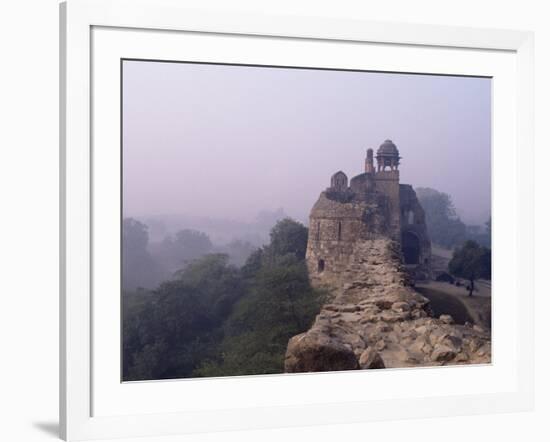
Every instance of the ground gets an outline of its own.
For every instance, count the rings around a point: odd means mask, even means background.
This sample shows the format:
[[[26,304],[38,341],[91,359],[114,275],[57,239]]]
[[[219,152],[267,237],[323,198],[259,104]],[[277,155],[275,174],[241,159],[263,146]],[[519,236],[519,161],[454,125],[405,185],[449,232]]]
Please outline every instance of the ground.
[[[473,296],[469,297],[466,287],[467,281],[458,279],[462,286],[457,286],[448,282],[425,281],[416,283],[415,290],[430,300],[432,308],[437,317],[439,314],[446,313],[452,315],[457,323],[464,323],[467,321],[491,329],[491,281],[479,280],[475,282]],[[445,249],[434,245],[432,248],[432,264],[434,270],[446,270],[448,263],[452,256],[452,250]]]
[[[490,328],[490,312],[491,308],[490,285],[481,287],[478,292],[474,292],[473,296],[469,297],[467,291],[464,286],[457,287],[449,283],[431,281],[416,284],[415,290],[430,300],[430,305],[436,317],[442,314],[450,314],[458,324],[463,324],[467,321],[471,323]]]

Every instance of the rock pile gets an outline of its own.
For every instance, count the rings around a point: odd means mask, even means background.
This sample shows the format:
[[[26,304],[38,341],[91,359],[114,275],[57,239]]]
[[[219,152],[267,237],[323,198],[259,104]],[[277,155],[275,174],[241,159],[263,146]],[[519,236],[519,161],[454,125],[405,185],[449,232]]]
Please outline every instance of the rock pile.
[[[398,243],[387,239],[357,241],[353,255],[355,258],[346,270],[345,280],[350,281],[339,287],[333,287],[333,297],[329,304],[324,305],[310,330],[294,337],[289,341],[285,359],[285,372],[302,372],[425,366],[491,363],[490,332],[478,326],[454,324],[452,316],[442,315],[438,318],[432,318],[428,300],[410,288],[407,274],[402,268]]]

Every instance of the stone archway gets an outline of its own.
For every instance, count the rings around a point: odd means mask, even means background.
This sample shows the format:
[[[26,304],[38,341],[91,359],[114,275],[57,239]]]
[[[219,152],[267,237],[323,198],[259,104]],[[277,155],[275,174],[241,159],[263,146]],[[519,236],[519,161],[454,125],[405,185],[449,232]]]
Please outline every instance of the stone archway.
[[[420,260],[420,240],[417,234],[413,232],[409,231],[403,231],[401,237],[401,246],[404,260],[404,264],[419,264]]]

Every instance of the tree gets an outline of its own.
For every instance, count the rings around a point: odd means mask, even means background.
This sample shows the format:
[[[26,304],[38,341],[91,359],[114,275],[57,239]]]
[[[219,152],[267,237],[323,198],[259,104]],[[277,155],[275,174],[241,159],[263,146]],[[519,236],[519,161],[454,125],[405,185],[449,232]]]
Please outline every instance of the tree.
[[[138,287],[145,287],[152,288],[160,282],[160,270],[150,254],[148,250],[148,244],[149,238],[147,225],[133,218],[125,218],[122,223],[122,284],[124,290],[132,290]]]
[[[247,286],[246,293],[238,300],[224,325],[224,337],[219,346],[218,357],[206,361],[194,374],[198,376],[219,376],[274,373],[283,372],[285,354],[288,341],[291,337],[306,330],[312,323],[324,299],[324,294],[310,287],[305,260],[305,250],[307,242],[307,228],[299,223],[288,218],[278,222],[271,230],[271,243],[251,254],[240,272]]]
[[[209,254],[191,261],[155,290],[123,298],[123,379],[130,380],[181,378],[195,376],[223,376],[282,372],[287,344],[291,337],[306,330],[312,323],[324,300],[324,294],[310,287],[305,260],[305,250],[307,242],[307,228],[296,221],[286,219],[278,222],[271,231],[271,243],[251,253],[242,269],[231,265],[226,254]]]
[[[417,188],[416,191],[419,201],[425,212],[428,231],[433,242],[442,246],[449,248],[460,244],[464,241],[466,234],[466,227],[457,214],[451,198],[448,194],[429,188]]]
[[[284,357],[289,339],[310,327],[323,301],[323,296],[309,285],[305,262],[288,254],[277,258],[269,264],[264,264],[249,284],[247,292],[234,306],[230,315],[224,325],[224,337],[219,346],[218,357],[206,361],[194,374],[198,376],[218,376],[281,373],[284,369]]]
[[[122,227],[123,243],[125,250],[132,251],[142,251],[147,247],[148,241],[148,229],[147,225],[133,218],[125,218],[123,220]]]
[[[212,250],[213,246],[211,240],[205,233],[191,229],[184,229],[179,231],[173,236],[168,236],[162,241],[160,249],[160,259],[169,272],[174,272],[183,268],[191,261],[207,254]]]
[[[250,254],[245,263],[241,268],[241,272],[244,278],[247,279],[253,278],[260,269],[262,267],[262,263],[264,258],[264,253],[265,247],[259,248]]]
[[[274,263],[277,259],[286,255],[290,255],[300,260],[304,260],[307,248],[308,230],[304,225],[290,218],[286,218],[277,222],[270,232],[270,243],[250,253],[242,268],[243,276],[248,277],[253,276],[263,267]]]
[[[219,249],[229,256],[229,262],[239,267],[245,264],[249,256],[254,252],[256,248],[250,242],[237,239],[230,242]]]
[[[198,259],[191,261],[189,265],[175,274],[176,281],[192,287],[200,296],[201,301],[219,320],[224,319],[230,311],[232,305],[242,294],[242,286],[239,272],[237,268],[229,263],[229,257],[225,254],[209,254]]]
[[[304,225],[289,218],[285,218],[277,222],[270,232],[270,243],[269,247],[271,252],[274,256],[282,256],[286,254],[291,254],[300,259],[304,259],[307,246],[308,230]]]
[[[474,282],[478,278],[491,279],[491,250],[485,247],[481,246],[475,241],[469,240],[464,243],[462,247],[454,251],[453,256],[448,265],[450,273],[458,277],[464,278],[469,280],[469,296],[473,296]]]
[[[220,327],[231,311],[233,305],[244,292],[238,269],[227,264],[227,255],[216,254],[203,257],[190,263],[187,267],[176,274],[176,279],[161,284],[158,289],[134,298],[127,295],[123,300],[123,376],[125,380],[140,380],[178,378],[188,377],[206,359],[215,357],[214,352],[222,336]]]
[[[272,228],[273,225],[279,221],[288,217],[282,208],[279,208],[273,211],[269,210],[263,210],[258,213],[256,217],[256,223],[260,226],[265,227],[266,231]]]

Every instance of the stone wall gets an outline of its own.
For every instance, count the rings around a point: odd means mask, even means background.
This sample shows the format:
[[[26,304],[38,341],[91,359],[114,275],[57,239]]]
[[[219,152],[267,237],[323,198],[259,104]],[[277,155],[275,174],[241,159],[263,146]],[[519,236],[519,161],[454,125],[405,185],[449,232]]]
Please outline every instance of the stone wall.
[[[392,170],[390,171],[380,171],[374,174],[374,179],[376,191],[386,196],[390,216],[388,221],[391,232],[390,238],[399,241],[401,216],[400,215],[400,195],[399,172],[398,170]]]
[[[488,363],[491,359],[490,332],[477,326],[455,324],[450,316],[432,317],[428,301],[411,287],[416,279],[430,278],[431,248],[423,211],[412,186],[399,184],[399,151],[388,139],[379,149],[380,158],[385,161],[389,158],[391,170],[373,170],[371,149],[367,154],[365,172],[352,178],[348,188],[346,174],[338,171],[331,179],[331,187],[323,191],[311,211],[306,260],[312,286],[328,289],[331,301],[323,307],[310,330],[294,337],[289,341],[285,362],[285,370],[291,372],[480,363]]]
[[[400,184],[399,188],[400,214],[400,224],[401,240],[403,244],[403,237],[407,235],[414,235],[418,244],[419,249],[417,262],[406,267],[417,280],[428,279],[431,277],[431,242],[428,235],[424,211],[420,203],[412,186],[404,184]]]
[[[285,359],[285,372],[331,371],[337,370],[491,363],[491,349],[490,332],[476,325],[457,325],[449,315],[432,318],[428,300],[409,287],[409,277],[401,263],[400,243],[387,238],[357,240],[351,244],[346,245],[349,256],[340,276],[323,280],[332,284],[333,299],[323,307],[310,330],[294,337],[289,341]]]
[[[331,177],[331,186],[322,193],[312,209],[310,216],[310,228],[307,258],[311,277],[314,283],[321,283],[326,279],[330,284],[346,266],[350,250],[348,242],[385,237],[402,243],[407,270],[417,279],[425,279],[430,277],[431,253],[431,244],[428,236],[424,212],[411,185],[399,184],[399,170],[383,170],[362,173],[352,178],[347,186],[347,177],[341,170]]]
[[[322,193],[311,212],[306,260],[312,285],[332,288],[338,286],[342,280],[346,278],[346,271],[353,256],[354,245],[356,241],[386,237],[391,233],[388,226],[389,212],[385,197],[377,193],[365,194],[359,199],[348,192],[337,192],[332,189]]]

